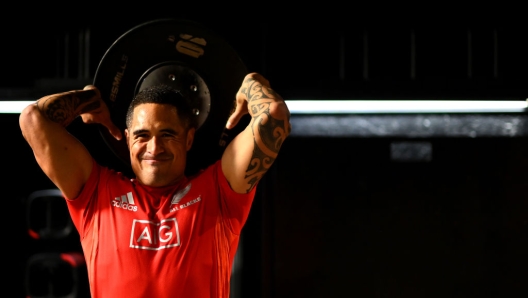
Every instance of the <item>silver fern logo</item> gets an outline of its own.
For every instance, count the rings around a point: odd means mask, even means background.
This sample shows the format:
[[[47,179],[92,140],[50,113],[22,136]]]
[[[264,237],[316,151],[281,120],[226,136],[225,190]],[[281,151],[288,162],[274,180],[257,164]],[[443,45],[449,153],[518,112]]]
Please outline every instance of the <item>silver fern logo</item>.
[[[178,191],[174,194],[172,199],[171,204],[178,204],[183,197],[188,193],[191,187],[191,183],[189,183],[186,187]]]

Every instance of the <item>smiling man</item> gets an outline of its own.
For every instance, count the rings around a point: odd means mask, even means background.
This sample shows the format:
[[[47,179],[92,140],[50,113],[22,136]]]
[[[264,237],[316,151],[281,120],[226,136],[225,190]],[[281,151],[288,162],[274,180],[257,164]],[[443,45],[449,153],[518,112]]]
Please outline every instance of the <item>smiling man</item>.
[[[257,72],[246,75],[236,96],[237,105],[226,126],[230,130],[238,123],[242,116],[249,113],[251,119],[247,127],[230,142],[219,160],[190,177],[185,176],[187,153],[191,148],[197,126],[187,99],[178,91],[162,85],[153,86],[138,93],[132,101],[127,113],[124,135],[130,152],[130,160],[135,177],[129,177],[97,163],[82,143],[65,129],[79,115],[85,123],[97,123],[106,127],[117,140],[124,136],[111,120],[109,112],[96,86],[87,86],[83,89],[45,96],[23,110],[20,116],[20,125],[23,135],[31,147],[38,163],[44,172],[64,195],[70,214],[79,234],[88,269],[91,297],[197,297],[229,297],[231,269],[239,241],[239,236],[248,216],[258,183],[276,159],[283,143],[291,131],[289,111],[283,99],[270,86],[269,82]]]
[[[127,112],[126,120],[127,128],[125,132],[126,139],[130,154],[132,169],[138,179],[142,184],[152,186],[163,186],[173,184],[183,179],[186,163],[186,154],[191,148],[197,124],[196,120],[192,115],[191,109],[187,102],[179,92],[174,92],[170,87],[162,85],[146,89],[139,93],[131,103]]]

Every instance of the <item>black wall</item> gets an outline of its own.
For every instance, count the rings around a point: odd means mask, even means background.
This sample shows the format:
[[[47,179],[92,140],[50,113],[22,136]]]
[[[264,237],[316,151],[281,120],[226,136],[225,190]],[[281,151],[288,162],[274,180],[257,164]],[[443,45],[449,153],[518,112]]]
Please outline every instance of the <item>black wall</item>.
[[[517,297],[526,295],[527,289],[525,285],[527,258],[524,252],[527,248],[526,168],[528,160],[527,139],[460,139],[450,138],[426,139],[433,145],[433,159],[429,162],[397,162],[390,159],[390,143],[400,139],[353,139],[297,138],[288,140],[272,175],[271,190],[266,199],[265,235],[264,290],[271,297]]]

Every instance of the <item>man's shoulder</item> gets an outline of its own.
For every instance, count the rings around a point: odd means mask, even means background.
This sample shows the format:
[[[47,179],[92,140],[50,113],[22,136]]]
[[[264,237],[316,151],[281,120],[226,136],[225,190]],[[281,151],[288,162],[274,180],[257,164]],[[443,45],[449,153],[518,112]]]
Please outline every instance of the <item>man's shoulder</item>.
[[[131,181],[131,182],[135,179],[133,179],[126,174],[120,170],[114,168],[97,162],[94,162],[94,170],[99,173],[98,174],[99,178],[100,181],[113,180],[122,180]]]
[[[189,176],[189,180],[203,179],[209,177],[216,175],[216,174],[221,167],[221,160],[218,160],[204,168],[199,170],[194,174]]]

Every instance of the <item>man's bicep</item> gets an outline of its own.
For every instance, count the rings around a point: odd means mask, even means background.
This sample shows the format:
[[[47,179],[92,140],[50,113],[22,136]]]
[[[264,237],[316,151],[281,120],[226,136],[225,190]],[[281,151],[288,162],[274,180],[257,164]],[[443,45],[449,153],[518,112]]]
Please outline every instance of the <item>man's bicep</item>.
[[[91,156],[85,147],[76,139],[70,135],[64,135],[59,141],[50,143],[46,151],[42,152],[37,161],[46,174],[68,199],[73,199],[77,197],[88,178],[93,165],[93,161]]]
[[[248,193],[252,188],[251,180],[248,180],[248,176],[251,172],[251,162],[255,146],[254,143],[254,138],[251,131],[251,128],[248,126],[229,143],[224,152],[222,158],[222,170],[229,184],[234,191],[238,193]]]
[[[88,178],[92,168],[92,159],[90,154],[83,144],[61,126],[40,116],[38,110],[30,110],[20,116],[21,128],[24,136],[32,149],[37,162],[44,172],[66,197],[71,199],[76,197],[82,188]]]

